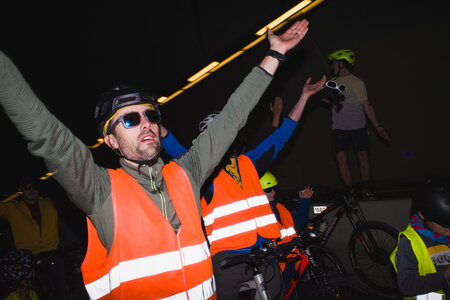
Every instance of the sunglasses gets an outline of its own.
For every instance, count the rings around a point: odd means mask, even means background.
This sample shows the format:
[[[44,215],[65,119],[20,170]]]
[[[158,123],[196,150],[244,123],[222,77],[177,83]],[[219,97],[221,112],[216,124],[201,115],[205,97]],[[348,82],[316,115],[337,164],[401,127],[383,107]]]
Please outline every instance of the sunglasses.
[[[141,123],[141,113],[137,112],[130,112],[120,117],[111,127],[109,131],[113,130],[119,123],[122,123],[125,128],[131,128],[137,126]],[[159,124],[161,121],[161,116],[159,110],[149,109],[145,111],[144,110],[143,114],[146,119],[150,122]]]
[[[275,187],[271,187],[269,188],[264,189],[262,190],[266,193],[271,193],[271,192],[276,190],[276,188]]]
[[[345,86],[341,84],[342,85],[337,84],[335,81],[331,80],[330,80],[326,82],[325,81],[325,86],[331,89],[333,89],[337,90],[342,93],[345,92],[346,89]]]
[[[33,190],[37,190],[37,187],[31,184],[27,185],[23,188],[23,190],[28,191]]]

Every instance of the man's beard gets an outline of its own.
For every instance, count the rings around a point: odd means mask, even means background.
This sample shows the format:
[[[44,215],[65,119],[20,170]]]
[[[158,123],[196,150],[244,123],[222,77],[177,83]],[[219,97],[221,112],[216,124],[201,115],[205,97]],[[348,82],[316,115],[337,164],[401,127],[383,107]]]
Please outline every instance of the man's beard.
[[[144,146],[144,148],[140,148],[140,142],[134,148],[119,136],[116,135],[116,138],[119,145],[119,152],[124,158],[128,158],[132,160],[139,161],[149,161],[153,160],[159,156],[161,149],[161,142],[159,138],[153,142],[153,147]]]
[[[155,147],[151,149],[155,149],[150,154],[148,149],[142,150],[138,148],[136,150],[137,156],[139,156],[138,160],[152,160],[158,157],[161,151],[161,143],[159,142],[155,143]]]

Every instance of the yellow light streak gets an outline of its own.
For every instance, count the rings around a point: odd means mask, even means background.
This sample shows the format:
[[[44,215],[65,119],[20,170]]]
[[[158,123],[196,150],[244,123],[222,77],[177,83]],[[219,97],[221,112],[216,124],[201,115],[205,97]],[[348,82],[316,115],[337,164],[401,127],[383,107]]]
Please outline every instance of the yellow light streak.
[[[212,69],[217,65],[220,64],[216,61],[212,62],[204,68],[192,76],[188,79],[189,82],[193,82],[194,81],[203,75],[208,72]]]
[[[265,34],[268,27],[275,31],[287,24],[287,20],[291,20],[307,12],[319,4],[326,0],[318,0],[314,1],[308,0],[304,0],[295,6],[275,20],[270,23],[256,33],[259,37],[244,47],[221,62],[214,61],[200,71],[189,78],[190,83],[185,86],[168,97],[163,96],[157,99],[157,102],[163,105],[193,86],[205,78],[221,68],[239,56],[255,46],[265,39]],[[0,202],[4,202],[11,201],[21,194],[23,194],[20,191],[8,197],[0,200]],[[97,148],[103,144],[104,144],[104,139],[98,138],[96,144],[87,147],[93,149]],[[41,180],[45,180],[57,173],[57,171],[46,173],[45,176],[40,177]]]
[[[57,173],[58,172],[57,170],[54,172],[49,172],[45,174],[46,175],[40,177],[41,180],[45,180]]]
[[[183,92],[185,91],[183,90],[178,90],[178,91],[169,96],[161,102],[159,103],[163,104],[167,103],[169,101]]]
[[[326,0],[317,0],[315,1],[306,7],[302,10],[291,16],[288,20],[294,19],[301,15],[306,13],[319,4],[325,1]]]
[[[304,0],[289,10],[273,21],[259,30],[255,34],[259,36],[265,34],[268,28],[272,29],[281,23],[286,20],[294,14],[308,5],[313,1],[310,0]]]

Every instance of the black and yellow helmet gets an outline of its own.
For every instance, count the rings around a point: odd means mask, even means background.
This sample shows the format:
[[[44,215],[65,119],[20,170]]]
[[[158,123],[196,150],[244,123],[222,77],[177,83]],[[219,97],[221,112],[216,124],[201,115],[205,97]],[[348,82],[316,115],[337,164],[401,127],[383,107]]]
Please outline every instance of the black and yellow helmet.
[[[133,87],[126,85],[120,85],[104,93],[100,96],[100,100],[96,105],[94,117],[96,121],[102,136],[105,136],[109,130],[109,122],[117,112],[119,110],[125,107],[135,105],[148,104],[151,108],[156,110],[160,115],[157,101],[152,93]]]
[[[355,64],[356,56],[354,52],[352,50],[348,49],[340,49],[328,55],[328,59],[331,60],[345,60],[353,67]]]

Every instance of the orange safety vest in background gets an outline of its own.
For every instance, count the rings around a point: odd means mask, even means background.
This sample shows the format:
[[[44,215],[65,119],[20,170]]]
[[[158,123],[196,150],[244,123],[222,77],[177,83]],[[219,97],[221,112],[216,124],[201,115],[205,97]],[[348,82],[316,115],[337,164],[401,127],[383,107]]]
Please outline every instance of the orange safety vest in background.
[[[283,235],[282,240],[278,243],[281,244],[290,242],[293,238],[297,236],[293,219],[291,213],[281,204],[277,202],[276,207],[279,213],[281,221],[280,227]],[[298,257],[296,256],[301,256],[302,258],[295,262],[295,270],[303,263],[304,268],[306,268],[307,261],[306,257],[302,254],[295,248],[292,253],[287,256],[287,260],[293,259]],[[283,272],[286,265],[286,262],[279,262],[281,272]]]
[[[242,184],[242,188],[226,171],[222,169],[214,180],[214,196],[208,205],[203,198],[201,212],[204,222],[206,232],[210,245],[211,256],[223,250],[234,250],[251,246],[256,243],[257,238],[257,234],[265,238],[272,239],[276,239],[281,236],[280,227],[271,209],[269,202],[262,189],[259,180],[257,172],[251,160],[244,155],[240,155],[237,159]]]
[[[82,266],[83,277],[90,299],[157,299],[169,297],[173,299],[206,299],[215,298],[215,286],[209,249],[203,232],[193,192],[188,177],[182,168],[173,161],[163,167],[162,173],[177,215],[182,225],[177,234],[158,208],[135,179],[121,169],[109,170],[111,181],[115,229],[113,243],[109,255],[99,239],[95,228],[88,218],[88,247],[86,256]]]
[[[297,236],[293,219],[291,214],[282,204],[278,203],[277,202],[276,207],[280,215],[281,222],[282,240],[280,243],[285,243],[290,242],[293,238]]]

